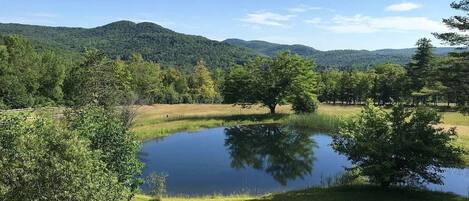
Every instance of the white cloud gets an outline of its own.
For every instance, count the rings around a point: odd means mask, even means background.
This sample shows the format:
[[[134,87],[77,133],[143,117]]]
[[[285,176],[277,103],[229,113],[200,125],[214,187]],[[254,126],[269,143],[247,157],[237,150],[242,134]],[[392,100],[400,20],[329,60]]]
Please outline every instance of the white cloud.
[[[324,9],[322,7],[312,6],[300,5],[296,7],[289,8],[288,11],[294,13],[301,13],[313,10],[320,10]]]
[[[291,21],[289,20],[297,15],[286,15],[278,14],[270,12],[255,12],[253,13],[249,13],[245,18],[241,19],[240,20],[247,23],[256,25],[277,26],[284,27],[286,26],[285,22]]]
[[[322,23],[322,19],[318,17],[314,17],[316,18],[313,18],[303,21],[308,24],[312,24],[315,25],[320,24]]]
[[[414,3],[409,2],[405,2],[403,3],[397,4],[393,4],[387,7],[386,8],[387,11],[395,11],[397,12],[408,11],[420,8],[422,5]]]
[[[447,31],[448,29],[445,25],[438,21],[434,21],[429,19],[425,17],[405,17],[401,16],[385,17],[373,17],[358,15],[348,17],[337,15],[329,21],[316,26],[337,33],[370,33],[387,31],[396,32],[418,31],[433,32],[438,32]]]

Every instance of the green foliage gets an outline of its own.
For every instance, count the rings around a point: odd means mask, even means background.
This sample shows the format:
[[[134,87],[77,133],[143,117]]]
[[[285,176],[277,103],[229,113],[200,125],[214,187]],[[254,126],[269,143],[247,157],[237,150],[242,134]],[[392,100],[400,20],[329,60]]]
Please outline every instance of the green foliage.
[[[51,52],[38,53],[27,40],[17,36],[7,36],[5,37],[0,37],[0,46],[0,100],[6,108],[15,108],[32,107],[38,105],[60,103],[62,100],[62,85],[64,77],[64,66],[61,59],[56,56]]]
[[[88,149],[89,141],[80,137],[75,132],[67,130],[55,123],[52,119],[27,113],[6,113],[0,115],[0,200],[42,200],[61,201],[65,200],[80,201],[122,200],[126,192],[125,188],[118,181],[118,175],[106,168],[106,164],[100,160],[100,153]]]
[[[118,61],[113,61],[109,59],[100,51],[92,49],[93,50],[87,50],[85,61],[78,66],[74,66],[71,70],[66,80],[65,86],[66,98],[70,106],[85,106],[90,105],[110,107],[124,102],[129,92],[130,77],[124,66]]]
[[[146,178],[146,183],[148,186],[150,190],[150,195],[151,195],[157,200],[161,200],[162,198],[166,193],[166,179],[167,175],[163,173],[160,174],[153,172]]]
[[[189,88],[194,100],[199,103],[212,103],[215,101],[217,94],[214,82],[211,77],[209,72],[203,60],[200,60],[194,68],[193,72],[189,80]]]
[[[399,49],[387,49],[371,51],[361,50],[338,50],[322,51],[314,49],[314,48],[302,45],[286,45],[271,43],[263,41],[245,41],[237,39],[228,39],[222,42],[251,50],[258,54],[272,57],[281,52],[289,51],[293,54],[297,54],[305,58],[311,58],[315,60],[320,70],[328,69],[330,68],[344,70],[350,70],[357,67],[361,70],[365,70],[374,65],[390,62],[400,64],[405,64],[411,61],[412,56],[416,50],[415,48]],[[445,55],[454,50],[454,48],[436,48],[435,50],[438,55]]]
[[[442,73],[442,77],[441,81],[448,88],[448,96],[453,96],[451,97],[458,105],[461,112],[469,114],[469,54],[468,52],[451,53],[451,59],[447,61],[438,73]],[[462,46],[467,50],[469,47],[469,35],[466,33],[469,29],[469,16],[453,16],[442,21],[451,28],[459,32],[439,33],[434,33],[435,36],[449,44],[455,46]],[[463,12],[469,13],[469,1],[465,0],[458,1],[454,1],[451,5],[452,8]]]
[[[157,102],[156,97],[162,92],[163,82],[162,84],[163,79],[161,70],[159,64],[152,62],[145,62],[140,54],[133,54],[130,59],[127,65],[128,70],[131,72],[132,79],[132,88],[134,92],[138,98],[138,103],[144,103],[151,104]]]
[[[99,107],[89,107],[81,109],[72,110],[65,114],[68,124],[68,128],[78,133],[78,135],[90,141],[89,148],[94,151],[101,153],[100,158],[106,165],[106,168],[117,175],[118,181],[129,191],[131,196],[135,193],[142,182],[139,178],[142,166],[137,157],[140,148],[140,144],[136,139],[133,133],[129,130],[130,122],[125,122],[131,120],[124,112],[120,112],[109,111]]]
[[[249,51],[228,44],[215,41],[199,36],[181,34],[152,23],[146,22],[136,24],[129,21],[118,21],[102,26],[88,29],[80,28],[50,27],[13,24],[0,24],[0,33],[5,34],[20,34],[38,43],[38,46],[49,46],[59,50],[61,52],[70,52],[75,53],[87,48],[93,48],[102,50],[108,56],[113,59],[120,58],[127,60],[133,54],[139,52],[145,60],[156,62],[166,67],[175,66],[188,70],[199,60],[202,59],[207,62],[207,66],[211,69],[218,67],[227,67],[233,64],[239,63],[243,63],[254,55]]]
[[[276,105],[288,102],[297,102],[297,110],[307,109],[300,112],[312,112],[315,107],[316,81],[316,74],[314,71],[314,62],[310,60],[306,60],[297,55],[292,56],[287,51],[271,59],[269,58],[258,57],[248,63],[243,67],[235,67],[227,76],[225,83],[224,94],[226,102],[230,103],[251,104],[260,103],[269,108],[271,113],[275,113]]]
[[[404,68],[400,65],[387,63],[387,64],[378,65],[371,70],[371,73],[374,81],[372,91],[372,98],[379,103],[383,104],[390,103],[394,100],[395,101],[399,101],[405,98],[408,93],[406,92],[408,83]]]
[[[425,108],[407,109],[401,104],[393,106],[391,113],[386,112],[382,109],[374,106],[371,100],[367,104],[357,119],[348,122],[340,129],[340,135],[334,136],[333,141],[333,146],[336,151],[347,156],[352,161],[356,168],[359,168],[363,175],[368,176],[371,182],[384,186],[388,186],[392,184],[402,184],[411,185],[426,182],[441,184],[442,182],[441,177],[438,173],[442,172],[442,168],[447,167],[456,167],[463,164],[461,157],[464,152],[462,148],[456,147],[451,143],[457,135],[455,129],[444,130],[435,126],[440,123],[440,117],[435,111]]]

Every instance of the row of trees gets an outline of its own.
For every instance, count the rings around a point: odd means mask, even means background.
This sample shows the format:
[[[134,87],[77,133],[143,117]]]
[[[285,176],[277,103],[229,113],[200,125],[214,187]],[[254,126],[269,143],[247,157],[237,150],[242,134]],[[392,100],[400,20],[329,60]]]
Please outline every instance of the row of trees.
[[[467,94],[462,91],[467,91],[468,87],[464,84],[465,72],[459,71],[455,71],[457,67],[463,65],[461,58],[456,53],[445,57],[435,57],[432,53],[432,47],[430,39],[422,38],[417,43],[417,50],[411,62],[404,66],[396,64],[388,63],[376,65],[366,71],[356,70],[348,71],[328,70],[321,73],[319,77],[319,100],[323,102],[335,103],[339,102],[349,104],[363,103],[367,99],[371,98],[378,104],[389,104],[394,101],[403,101],[413,105],[444,102],[451,103],[455,103],[462,106],[467,104]]]
[[[283,52],[272,58],[258,57],[247,62],[242,66],[236,65],[226,70],[216,69],[209,73],[204,61],[199,61],[190,72],[181,71],[176,68],[168,68],[162,69],[158,63],[144,60],[140,54],[134,54],[125,61],[109,59],[103,52],[94,49],[86,51],[83,61],[70,62],[49,51],[37,51],[28,41],[16,36],[0,37],[0,109],[19,108],[47,105],[57,105],[82,106],[89,103],[103,106],[121,104],[135,101],[142,104],[165,103],[173,104],[180,103],[237,103],[245,105],[259,103],[263,104],[274,113],[277,104],[292,103],[296,112],[315,111],[316,98],[323,102],[335,103],[339,102],[351,104],[362,103],[370,97],[378,104],[388,104],[394,101],[404,101],[413,105],[444,102],[455,103],[463,110],[468,110],[469,100],[469,63],[468,52],[453,53],[445,57],[433,56],[431,40],[423,38],[417,42],[417,50],[411,62],[404,66],[388,63],[377,65],[366,71],[360,70],[345,71],[331,70],[315,73],[315,62]],[[436,36],[452,45],[468,46],[468,35],[456,33],[436,34]],[[467,31],[467,20],[462,16],[456,16],[443,21],[448,25],[462,32]],[[465,2],[451,4],[453,8],[468,11]]]
[[[58,56],[52,51],[39,51],[34,48],[29,41],[17,36],[6,36],[0,38],[0,109],[20,108],[50,105],[58,105],[81,106],[87,103],[93,102],[98,105],[113,105],[132,100],[147,104],[158,103],[208,103],[221,102],[220,84],[222,72],[218,69],[210,73],[203,61],[199,61],[191,72],[187,73],[174,68],[170,68],[162,70],[159,64],[143,60],[142,56],[138,54],[132,55],[128,61],[116,60],[109,59],[103,52],[93,49],[86,51],[83,61],[70,62]]]

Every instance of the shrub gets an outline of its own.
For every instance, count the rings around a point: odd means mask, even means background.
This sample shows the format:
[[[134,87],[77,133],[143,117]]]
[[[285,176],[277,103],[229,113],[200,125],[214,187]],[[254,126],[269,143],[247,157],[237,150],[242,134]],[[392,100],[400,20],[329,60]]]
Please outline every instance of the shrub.
[[[407,109],[400,105],[394,105],[390,114],[378,107],[373,106],[372,100],[368,102],[358,118],[347,123],[340,130],[339,135],[333,137],[333,148],[340,153],[347,155],[356,167],[359,168],[363,175],[368,176],[371,182],[384,186],[388,186],[394,184],[420,184],[424,182],[428,182],[440,184],[442,183],[441,177],[438,173],[442,172],[442,168],[447,167],[456,167],[463,164],[461,157],[464,152],[462,148],[456,147],[451,143],[456,138],[457,134],[454,128],[447,130],[436,127],[440,120],[440,116],[433,110],[425,108]]]
[[[106,168],[106,164],[100,160],[100,153],[88,149],[89,141],[78,136],[76,132],[71,132],[54,123],[52,119],[25,113],[0,114],[0,200],[40,200],[60,201],[64,200],[77,201],[83,201],[120,200],[124,199],[125,189],[118,181],[118,175]]]

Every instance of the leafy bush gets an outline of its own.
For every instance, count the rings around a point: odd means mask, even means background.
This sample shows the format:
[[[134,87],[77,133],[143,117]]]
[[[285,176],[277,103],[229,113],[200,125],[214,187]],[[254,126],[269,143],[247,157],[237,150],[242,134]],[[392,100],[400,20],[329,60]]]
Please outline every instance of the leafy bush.
[[[336,151],[340,153],[345,154],[362,173],[364,175],[368,176],[371,182],[384,186],[388,186],[394,184],[419,184],[426,182],[441,184],[442,182],[440,173],[444,167],[456,167],[463,164],[461,157],[464,152],[462,148],[455,147],[452,143],[457,135],[454,127],[448,130],[436,127],[440,122],[440,116],[434,111],[426,108],[408,109],[401,105],[394,105],[390,114],[382,109],[374,106],[370,99],[358,118],[347,123],[340,130],[340,135],[334,136],[333,141],[333,146]]]
[[[166,193],[166,177],[169,175],[162,173],[160,174],[153,172],[146,178],[146,182],[148,186],[150,189],[150,194],[157,200],[161,200],[161,199]]]
[[[126,188],[119,182],[117,173],[108,170],[105,163],[101,159],[100,153],[89,149],[89,141],[70,131],[54,123],[52,119],[27,113],[9,113],[0,115],[0,200],[36,200],[61,201],[65,200],[76,201],[82,201],[121,200],[125,198]]]
[[[136,139],[132,132],[129,131],[130,123],[123,119],[129,120],[128,113],[122,113],[113,111],[109,111],[98,107],[87,107],[87,108],[70,111],[66,115],[68,128],[76,132],[82,137],[90,141],[89,148],[100,153],[100,159],[106,164],[106,168],[116,174],[119,182],[126,187],[130,193],[128,196],[132,197],[142,182],[140,178],[142,165],[138,160],[137,155],[140,149],[140,144]]]

